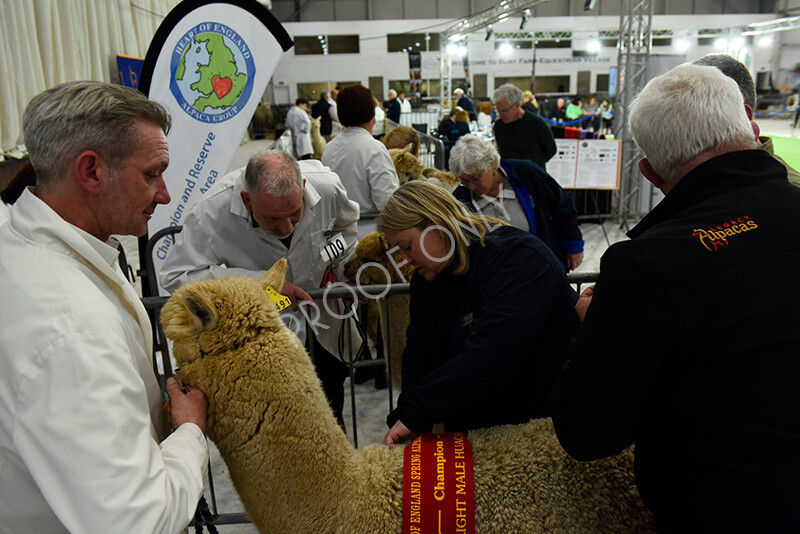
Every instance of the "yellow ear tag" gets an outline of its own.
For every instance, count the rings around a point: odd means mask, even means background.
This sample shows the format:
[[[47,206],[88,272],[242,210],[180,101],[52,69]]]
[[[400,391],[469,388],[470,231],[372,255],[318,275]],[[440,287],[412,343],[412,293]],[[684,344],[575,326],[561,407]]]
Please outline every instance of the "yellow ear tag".
[[[279,294],[270,286],[266,286],[265,290],[269,298],[273,303],[278,311],[283,311],[291,306],[291,302],[290,298]]]

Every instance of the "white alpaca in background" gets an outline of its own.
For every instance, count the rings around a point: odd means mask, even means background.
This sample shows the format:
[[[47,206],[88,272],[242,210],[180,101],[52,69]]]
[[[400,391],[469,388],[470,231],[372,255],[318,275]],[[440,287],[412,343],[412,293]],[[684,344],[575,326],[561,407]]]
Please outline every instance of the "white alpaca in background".
[[[322,154],[327,142],[320,132],[321,119],[319,118],[311,118],[311,135],[313,154],[313,159],[321,160]]]

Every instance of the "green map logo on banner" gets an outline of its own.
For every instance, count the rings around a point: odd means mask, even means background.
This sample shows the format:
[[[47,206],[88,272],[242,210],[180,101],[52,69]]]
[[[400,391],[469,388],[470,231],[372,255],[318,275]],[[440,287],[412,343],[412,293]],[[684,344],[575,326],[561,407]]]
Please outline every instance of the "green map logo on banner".
[[[197,25],[181,37],[172,52],[170,89],[182,110],[195,119],[208,123],[220,123],[236,116],[248,101],[252,90],[255,67],[251,52],[241,36],[229,27],[219,23],[205,22]]]

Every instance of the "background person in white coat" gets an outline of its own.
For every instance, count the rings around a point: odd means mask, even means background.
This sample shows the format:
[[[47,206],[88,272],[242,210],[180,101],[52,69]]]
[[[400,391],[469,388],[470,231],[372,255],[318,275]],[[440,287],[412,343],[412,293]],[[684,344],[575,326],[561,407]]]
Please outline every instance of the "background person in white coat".
[[[308,101],[302,98],[298,98],[295,105],[288,110],[285,121],[286,127],[290,129],[292,134],[292,142],[295,157],[300,160],[311,159],[313,152],[311,137],[311,124],[308,112],[309,108]]]
[[[176,431],[168,436],[161,392],[152,367],[152,338],[150,320],[136,292],[121,272],[112,234],[143,235],[156,205],[170,202],[162,174],[170,161],[166,139],[171,120],[165,109],[133,89],[99,82],[70,82],[33,97],[24,114],[24,134],[38,186],[25,190],[15,204],[9,222],[0,228],[0,426],[0,533],[132,532],[181,533],[192,518],[203,489],[208,456],[205,436],[206,397],[193,387],[185,395],[173,378],[166,384],[171,400],[167,410]]]
[[[329,401],[341,425],[344,399],[343,383],[350,370],[334,354],[338,354],[337,343],[342,321],[331,316],[322,303],[318,308],[320,315],[303,305],[306,313],[297,309],[301,301],[312,301],[303,288],[320,288],[325,280],[342,281],[345,260],[354,252],[359,208],[348,196],[337,175],[316,160],[297,162],[289,155],[279,151],[251,157],[247,167],[229,173],[186,213],[183,227],[160,270],[159,277],[163,287],[171,292],[190,280],[245,275],[258,278],[280,258],[287,257],[288,268],[282,293],[291,299],[293,311],[285,310],[283,318],[303,342],[307,334],[307,316],[315,322],[314,328],[318,333],[314,338],[315,366]],[[331,243],[338,244],[337,253],[326,254],[325,249]],[[345,309],[333,310],[338,315],[346,315]],[[355,347],[361,342],[353,330]]]
[[[400,186],[395,167],[387,148],[371,135],[375,121],[375,112],[372,92],[366,87],[359,85],[353,85],[340,90],[338,97],[338,112],[340,120],[345,130],[326,145],[321,162],[338,174],[347,191],[348,197],[359,204],[361,215],[358,225],[358,233],[361,238],[376,229],[375,218],[391,195]]]
[[[405,94],[402,90],[398,92],[397,100],[400,104],[400,109],[401,113],[400,118],[400,124],[410,126],[412,122],[410,114],[412,113],[412,105],[410,99],[406,98]]]

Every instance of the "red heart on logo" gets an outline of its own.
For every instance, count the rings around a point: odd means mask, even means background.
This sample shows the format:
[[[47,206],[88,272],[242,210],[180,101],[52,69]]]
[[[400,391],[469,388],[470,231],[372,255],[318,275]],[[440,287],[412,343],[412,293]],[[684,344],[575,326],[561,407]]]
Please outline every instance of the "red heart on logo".
[[[212,79],[212,86],[215,93],[220,100],[231,91],[233,83],[231,78],[227,77],[222,77],[215,75]]]

